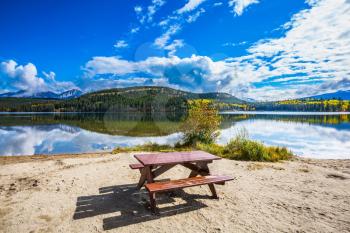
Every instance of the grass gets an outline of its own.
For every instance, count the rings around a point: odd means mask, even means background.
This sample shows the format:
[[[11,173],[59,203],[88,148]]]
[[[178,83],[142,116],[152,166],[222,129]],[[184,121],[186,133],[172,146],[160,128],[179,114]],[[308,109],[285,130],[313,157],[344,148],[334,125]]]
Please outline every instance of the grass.
[[[160,145],[156,143],[146,143],[146,144],[134,146],[132,147],[119,147],[115,148],[112,152],[113,154],[129,152],[137,152],[141,151],[148,152],[165,152],[184,151],[189,151],[193,149],[194,148],[188,147],[186,147],[178,145],[173,146],[167,145]]]
[[[166,145],[161,145],[154,143],[149,143],[142,145],[131,147],[118,147],[113,150],[113,153],[130,152],[140,151],[153,152],[157,151],[162,152],[186,151],[195,150],[202,150],[215,155],[225,158],[234,160],[255,161],[272,162],[276,162],[282,160],[287,160],[292,158],[293,154],[284,147],[280,147],[266,146],[259,142],[249,139],[247,135],[243,133],[240,133],[226,145],[220,145],[213,143],[212,144],[198,143],[196,145],[191,147],[178,144],[174,146]]]

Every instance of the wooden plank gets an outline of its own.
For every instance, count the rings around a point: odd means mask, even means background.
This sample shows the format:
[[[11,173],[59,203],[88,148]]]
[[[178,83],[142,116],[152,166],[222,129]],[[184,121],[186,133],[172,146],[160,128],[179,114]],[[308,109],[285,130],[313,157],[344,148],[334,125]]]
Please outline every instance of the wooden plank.
[[[175,164],[172,164],[168,165],[164,165],[160,167],[153,171],[152,170],[153,176],[155,178],[164,173],[173,167],[177,165]]]
[[[209,169],[207,163],[203,162],[199,162],[198,164],[194,164],[188,163],[180,164],[183,166],[190,169],[191,171],[189,177],[194,177],[198,175],[205,176],[210,174]]]
[[[139,163],[137,164],[129,164],[129,167],[132,169],[139,169],[144,168],[144,165]]]
[[[141,189],[141,188],[144,184],[147,178],[147,176],[146,169],[142,168],[144,169],[140,169],[141,176],[140,177],[137,187],[137,189]]]
[[[146,189],[151,193],[155,192],[159,192],[168,191],[181,188],[185,188],[195,186],[211,184],[220,183],[227,181],[233,180],[233,178],[228,176],[200,176],[196,177],[193,177],[184,179],[176,180],[172,180],[163,182],[149,183],[145,185]]]
[[[135,155],[135,158],[139,161],[145,166],[154,165],[176,164],[195,162],[205,161],[209,161],[221,159],[221,158],[203,151],[191,151],[189,152],[173,152],[163,153],[145,154],[141,154]]]
[[[152,167],[148,166],[144,168],[146,175],[147,183],[152,183],[154,182],[153,175],[151,169],[151,168]]]

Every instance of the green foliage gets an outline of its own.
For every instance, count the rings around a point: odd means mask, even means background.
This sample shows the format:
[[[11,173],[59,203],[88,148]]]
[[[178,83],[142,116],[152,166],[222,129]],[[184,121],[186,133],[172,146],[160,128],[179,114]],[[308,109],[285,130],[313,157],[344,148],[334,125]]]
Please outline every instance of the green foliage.
[[[220,93],[201,93],[201,94],[182,91],[164,87],[150,87],[139,87],[121,88],[104,90],[87,94],[75,99],[64,100],[16,98],[0,98],[0,111],[7,112],[104,112],[169,112],[178,113],[176,117],[183,116],[187,109],[187,100],[206,98],[215,100],[221,103],[240,104],[244,102],[228,94]],[[173,117],[173,115],[169,115],[169,119]]]
[[[193,100],[189,101],[188,115],[183,124],[181,128],[184,134],[183,141],[184,145],[194,145],[198,142],[209,144],[214,142],[219,135],[219,127],[221,122],[221,118],[217,109],[213,104],[213,101],[204,99],[200,99],[198,100]]]
[[[287,160],[292,157],[292,153],[284,147],[276,147],[266,146],[259,142],[249,139],[247,132],[244,130],[238,133],[236,137],[229,142],[223,149],[222,153],[225,158],[241,160],[254,161],[266,161],[273,162],[281,160]]]
[[[134,146],[135,147],[119,147],[115,148],[112,152],[113,154],[129,152],[142,152],[140,151],[147,152],[156,152],[154,151],[161,152],[165,152],[184,151],[189,151],[193,149],[189,147],[185,147],[181,145],[175,145],[174,147],[169,145],[160,145],[156,143],[146,143],[146,144]]]
[[[232,139],[229,143],[223,146],[214,143],[210,144],[198,143],[197,142],[196,149],[202,150],[215,155],[226,158],[235,160],[258,161],[275,162],[281,160],[287,160],[292,158],[293,154],[284,147],[278,147],[266,146],[259,142],[249,139],[247,132],[245,130],[241,130],[236,137]]]
[[[212,154],[216,155],[220,157],[225,157],[224,150],[225,148],[226,147],[215,143],[208,144],[202,143],[197,143],[195,149],[205,151]]]
[[[256,110],[269,111],[308,111],[313,112],[311,111],[316,111],[323,112],[321,111],[330,112],[341,112],[350,111],[350,101],[348,100],[328,99],[330,100],[306,99],[298,99],[294,100],[288,100],[272,102],[267,102],[257,103],[253,104]]]
[[[161,145],[152,143],[131,147],[122,148],[120,147],[114,149],[112,153],[133,152],[137,151],[156,152],[154,151],[163,152],[183,151],[200,150],[205,151],[212,154],[225,158],[235,160],[255,161],[272,162],[276,162],[282,160],[288,160],[292,158],[293,154],[284,147],[278,147],[266,146],[259,142],[255,141],[249,139],[246,131],[242,130],[239,134],[226,145],[219,145],[215,143],[206,144],[208,143],[197,142],[194,146],[186,146],[183,144],[178,144],[174,146],[165,145]]]

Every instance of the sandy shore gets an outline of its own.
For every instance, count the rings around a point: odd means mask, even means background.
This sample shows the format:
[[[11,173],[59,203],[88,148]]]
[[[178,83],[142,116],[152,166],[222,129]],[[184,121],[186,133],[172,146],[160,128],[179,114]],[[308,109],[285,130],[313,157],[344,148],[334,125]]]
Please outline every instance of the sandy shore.
[[[134,188],[139,176],[137,171],[129,169],[128,164],[135,161],[131,154],[89,154],[91,155],[46,157],[34,156],[30,157],[0,158],[0,232],[101,232],[105,231],[116,232],[350,232],[350,160],[299,160],[280,163],[260,163],[223,160],[214,162],[211,166],[213,173],[233,175],[235,180],[217,188],[220,199],[215,201],[209,197],[210,192],[207,186],[190,188],[170,194],[159,195],[158,204],[161,212],[159,216],[151,215],[148,209],[147,195],[144,190],[138,191]],[[178,165],[160,178],[178,178],[187,176],[190,172]]]

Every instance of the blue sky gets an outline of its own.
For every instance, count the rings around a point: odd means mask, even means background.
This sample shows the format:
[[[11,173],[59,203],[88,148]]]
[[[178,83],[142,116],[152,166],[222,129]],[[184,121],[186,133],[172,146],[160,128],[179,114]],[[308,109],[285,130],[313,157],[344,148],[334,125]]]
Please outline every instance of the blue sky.
[[[251,98],[263,100],[292,98],[350,89],[350,2],[345,0],[221,0],[185,0],[103,1],[25,0],[0,1],[0,22],[2,26],[0,40],[0,93],[19,90],[25,90],[29,93],[44,91],[61,91],[76,88],[87,91],[109,88],[143,85],[158,85],[199,92],[216,91],[228,92],[241,98]]]

